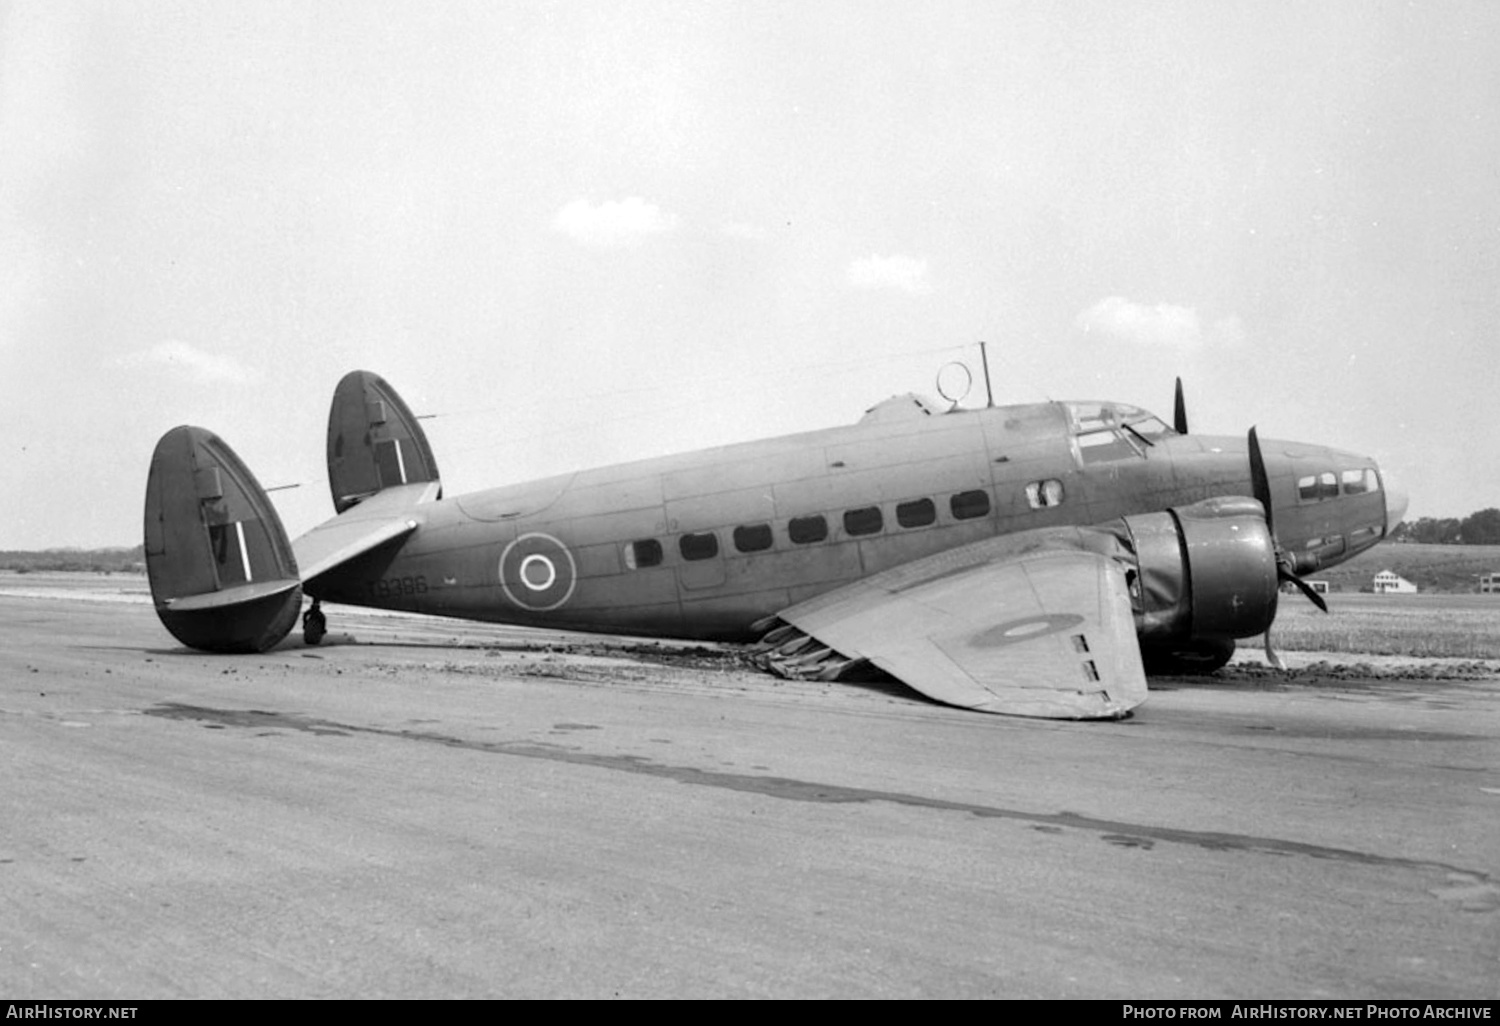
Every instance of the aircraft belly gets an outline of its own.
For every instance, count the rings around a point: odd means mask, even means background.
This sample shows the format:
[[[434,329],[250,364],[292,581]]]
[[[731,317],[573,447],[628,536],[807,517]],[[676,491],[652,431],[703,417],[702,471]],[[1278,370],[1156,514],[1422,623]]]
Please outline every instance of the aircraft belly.
[[[748,642],[756,640],[762,633],[752,629],[752,625],[787,605],[789,600],[787,591],[783,589],[746,593],[737,595],[697,598],[684,601],[680,636],[701,640],[728,642]]]

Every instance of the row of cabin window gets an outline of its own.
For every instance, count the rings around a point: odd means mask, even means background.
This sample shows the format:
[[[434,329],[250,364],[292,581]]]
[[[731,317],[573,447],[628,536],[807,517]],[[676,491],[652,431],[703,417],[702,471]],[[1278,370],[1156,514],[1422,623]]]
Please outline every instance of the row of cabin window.
[[[880,506],[866,506],[845,511],[842,516],[845,534],[854,537],[873,535],[884,529],[884,513]],[[937,507],[931,498],[920,498],[896,504],[894,512],[898,526],[908,529],[929,526],[937,521]],[[829,534],[828,520],[821,514],[790,518],[787,524],[788,539],[794,544],[803,545],[825,541]],[[956,493],[949,500],[950,512],[956,521],[986,517],[991,511],[990,494],[982,489]],[[735,549],[742,554],[770,550],[774,541],[771,524],[762,523],[735,527],[732,532]],[[713,558],[719,554],[719,541],[715,531],[684,534],[679,539],[679,550],[684,560],[693,561]],[[636,569],[660,565],[664,556],[662,544],[654,538],[632,542],[627,554],[629,564]],[[1039,483],[1035,484],[1044,500],[1040,504],[1033,497],[1032,506],[1055,504],[1061,501],[1060,482]],[[1040,485],[1057,485],[1055,490]]]
[[[1379,491],[1378,479],[1373,468],[1344,470],[1338,478],[1331,471],[1299,478],[1297,482],[1299,501],[1319,501],[1339,497],[1341,483],[1344,495],[1364,494]]]

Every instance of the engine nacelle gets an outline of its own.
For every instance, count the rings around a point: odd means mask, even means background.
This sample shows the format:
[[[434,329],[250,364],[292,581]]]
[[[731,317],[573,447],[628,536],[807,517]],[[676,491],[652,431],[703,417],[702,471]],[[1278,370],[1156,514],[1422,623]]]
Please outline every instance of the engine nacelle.
[[[1211,499],[1159,513],[1122,517],[1127,543],[1135,554],[1138,573],[1132,584],[1138,634],[1143,644],[1153,644],[1241,638],[1263,633],[1275,618],[1278,590],[1276,549],[1260,502],[1244,496]]]

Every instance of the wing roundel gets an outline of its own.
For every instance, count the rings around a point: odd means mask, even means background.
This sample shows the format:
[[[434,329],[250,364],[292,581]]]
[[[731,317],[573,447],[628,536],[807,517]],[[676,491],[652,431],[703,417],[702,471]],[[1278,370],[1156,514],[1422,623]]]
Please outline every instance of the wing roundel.
[[[908,563],[783,610],[776,617],[798,633],[769,636],[768,666],[791,660],[793,668],[810,662],[822,666],[835,651],[840,660],[866,660],[936,701],[987,712],[1050,718],[1119,718],[1147,697],[1124,566],[1100,550],[1109,542],[1102,534],[1070,529],[1051,529],[986,540]]]

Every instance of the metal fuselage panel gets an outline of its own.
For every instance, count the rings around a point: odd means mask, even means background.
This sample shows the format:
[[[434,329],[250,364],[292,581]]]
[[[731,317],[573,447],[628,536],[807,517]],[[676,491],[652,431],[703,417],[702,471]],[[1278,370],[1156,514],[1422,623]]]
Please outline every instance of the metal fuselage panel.
[[[893,566],[995,534],[1058,526],[1100,524],[1120,516],[1166,509],[1215,496],[1252,494],[1245,439],[1166,435],[1115,458],[1085,460],[1061,404],[1049,403],[868,423],[614,466],[430,503],[412,511],[423,522],[415,534],[306,583],[306,592],[322,600],[500,622],[591,631],[720,640],[751,639],[753,623],[790,605]],[[1366,458],[1296,443],[1263,442],[1282,546],[1299,552],[1306,541],[1374,530],[1319,563],[1328,566],[1383,537],[1385,510],[1378,493],[1315,503],[1299,502],[1296,482],[1307,474],[1375,466]],[[827,538],[807,543],[792,541],[789,520],[820,516],[827,522]],[[770,527],[770,547],[742,552],[737,527],[763,540]],[[660,562],[650,564],[636,542],[658,543]],[[879,510],[879,529],[870,530],[872,508]]]

